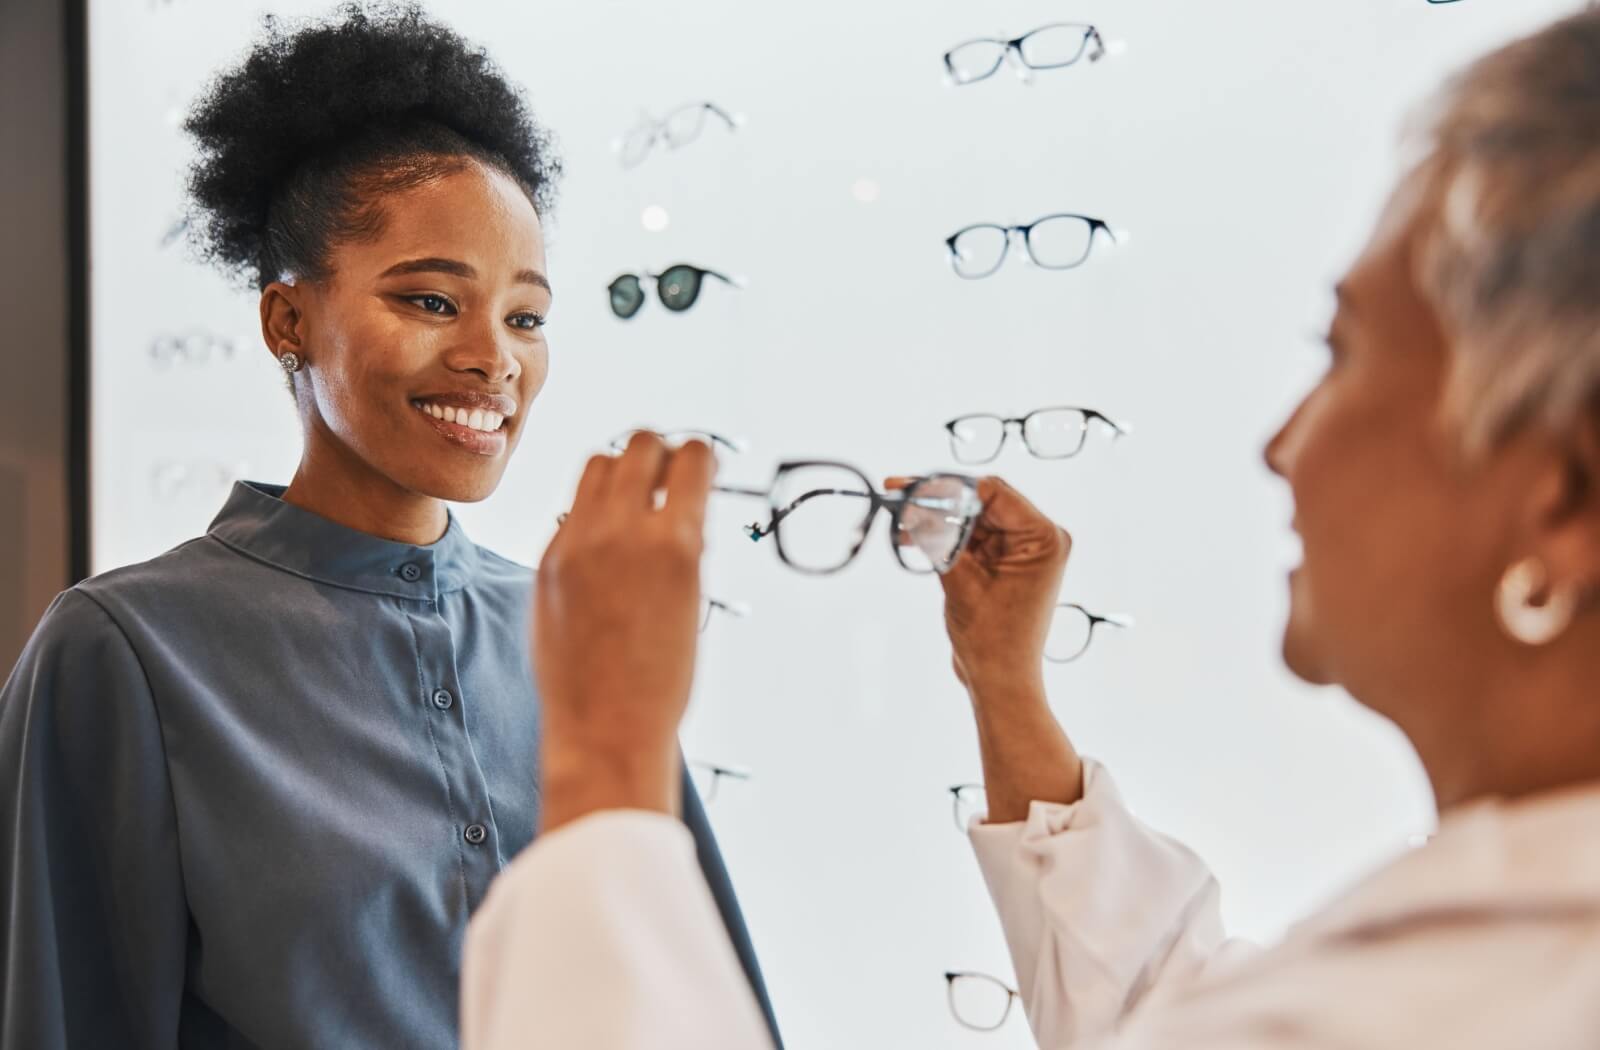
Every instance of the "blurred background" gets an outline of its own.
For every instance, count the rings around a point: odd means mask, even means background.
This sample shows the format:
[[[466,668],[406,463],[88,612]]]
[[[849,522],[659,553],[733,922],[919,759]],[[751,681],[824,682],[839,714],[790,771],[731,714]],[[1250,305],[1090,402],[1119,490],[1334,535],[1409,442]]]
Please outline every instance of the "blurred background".
[[[1305,689],[1283,671],[1277,650],[1295,550],[1287,491],[1263,467],[1260,448],[1320,372],[1333,283],[1361,246],[1405,157],[1404,124],[1446,73],[1477,54],[1576,7],[1572,0],[1158,3],[1154,0],[761,4],[462,1],[427,5],[509,70],[558,139],[568,173],[547,230],[555,303],[548,330],[553,370],[503,487],[487,502],[454,508],[477,542],[535,564],[588,454],[632,426],[708,429],[747,443],[722,459],[722,481],[761,487],[785,458],[839,458],[870,475],[958,468],[943,423],[958,415],[1084,405],[1134,429],[1119,441],[1092,427],[1078,456],[1036,460],[1013,438],[993,466],[1071,530],[1077,540],[1062,599],[1137,623],[1099,631],[1080,660],[1047,669],[1054,707],[1081,749],[1109,764],[1138,814],[1196,847],[1218,872],[1234,933],[1272,939],[1305,910],[1432,827],[1429,789],[1405,742],[1341,693]],[[5,446],[0,451],[0,657],[8,668],[50,597],[78,577],[149,557],[204,531],[235,478],[287,483],[300,451],[292,405],[258,332],[255,301],[188,257],[181,236],[185,109],[212,73],[246,48],[265,15],[325,14],[328,4],[177,0],[10,1],[0,68],[4,129]],[[966,1030],[951,1015],[944,972],[969,969],[1013,980],[1002,938],[953,811],[952,787],[981,777],[965,697],[950,670],[937,584],[897,566],[881,523],[856,562],[834,577],[801,577],[741,532],[761,506],[730,495],[713,505],[705,590],[750,615],[714,615],[704,635],[697,696],[683,739],[689,758],[749,774],[719,778],[710,806],[790,1047],[1029,1046],[1020,1010],[991,1034]],[[1100,218],[1116,231],[1070,271],[1028,266],[1015,246],[992,277],[967,281],[954,273],[945,239],[972,223],[1024,224],[1060,211]],[[941,56],[974,37],[1009,39],[1060,21],[1095,25],[1106,55],[1020,77],[1012,60],[978,83],[951,84]],[[606,288],[622,272],[658,272],[680,262],[741,278],[742,288],[710,279],[691,309],[667,311],[651,285],[634,318],[615,316]],[[634,137],[671,115],[672,142]]]

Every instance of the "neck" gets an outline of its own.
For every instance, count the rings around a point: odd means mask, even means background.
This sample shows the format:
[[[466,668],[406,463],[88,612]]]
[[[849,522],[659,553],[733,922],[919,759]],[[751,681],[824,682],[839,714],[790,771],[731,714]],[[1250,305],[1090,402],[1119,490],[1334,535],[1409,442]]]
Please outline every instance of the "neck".
[[[448,528],[448,515],[443,501],[403,488],[377,471],[329,435],[318,435],[314,428],[307,438],[304,455],[282,499],[351,529],[396,542],[424,547],[438,541]]]
[[[1488,678],[1473,707],[1451,707],[1443,723],[1436,725],[1429,744],[1413,734],[1413,740],[1429,776],[1441,811],[1484,797],[1515,799],[1581,786],[1600,786],[1600,660],[1600,632],[1581,622],[1564,639],[1545,650],[1518,650],[1506,668]]]

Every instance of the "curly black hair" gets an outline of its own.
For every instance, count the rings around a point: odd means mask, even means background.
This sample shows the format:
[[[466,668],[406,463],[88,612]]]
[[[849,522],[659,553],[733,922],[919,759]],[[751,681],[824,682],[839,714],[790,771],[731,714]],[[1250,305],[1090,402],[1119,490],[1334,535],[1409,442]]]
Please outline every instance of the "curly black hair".
[[[269,15],[263,36],[238,66],[221,72],[193,106],[184,125],[199,147],[188,181],[190,238],[199,252],[236,279],[261,289],[287,272],[309,279],[327,275],[331,247],[343,241],[374,236],[383,228],[382,197],[449,173],[471,159],[502,171],[519,183],[541,214],[550,209],[561,167],[548,132],[535,122],[522,97],[484,52],[410,5],[346,3],[329,20],[301,25],[289,34]]]

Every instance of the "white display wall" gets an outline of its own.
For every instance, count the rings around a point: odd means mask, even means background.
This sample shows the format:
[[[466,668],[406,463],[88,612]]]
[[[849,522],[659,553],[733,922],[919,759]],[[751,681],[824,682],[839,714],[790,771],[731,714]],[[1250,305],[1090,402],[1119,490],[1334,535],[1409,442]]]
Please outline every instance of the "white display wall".
[[[1576,5],[1552,0],[1159,3],[1154,0],[774,4],[473,1],[431,7],[500,60],[559,137],[569,172],[550,230],[552,374],[499,494],[457,512],[479,542],[535,563],[588,453],[633,424],[706,428],[748,439],[750,451],[724,460],[724,480],[761,484],[783,457],[844,458],[876,475],[952,467],[941,422],[959,413],[1081,403],[1138,426],[1116,446],[1096,436],[1075,460],[1035,462],[1013,445],[996,466],[1076,535],[1065,598],[1139,619],[1135,630],[1102,636],[1081,662],[1048,670],[1054,706],[1082,749],[1110,763],[1137,812],[1196,846],[1216,868],[1235,932],[1265,939],[1432,823],[1427,787],[1405,742],[1339,692],[1306,690],[1284,672],[1277,653],[1293,551],[1286,490],[1262,466],[1260,447],[1323,365],[1312,337],[1328,316],[1332,283],[1360,246],[1398,165],[1401,120],[1449,68]],[[760,507],[720,496],[711,518],[707,592],[752,606],[750,619],[716,621],[706,635],[686,751],[751,770],[752,780],[725,785],[711,810],[792,1048],[1028,1046],[1021,1015],[987,1037],[958,1028],[945,1007],[945,969],[1013,974],[972,858],[952,822],[947,787],[980,776],[965,697],[950,672],[935,583],[896,568],[881,530],[842,576],[803,579],[739,533]],[[213,69],[237,55],[259,26],[259,5],[188,0],[92,0],[93,550],[96,571],[148,557],[203,531],[234,475],[286,482],[299,455],[297,422],[257,330],[255,303],[163,241],[180,209],[183,110]],[[941,241],[969,222],[1023,222],[1059,210],[1103,217],[1132,240],[1064,274],[1008,264],[987,281],[958,280]],[[1096,22],[1116,53],[1100,63],[952,88],[941,82],[941,52],[971,36],[1011,36],[1057,20]],[[710,283],[691,312],[670,315],[653,296],[631,323],[611,316],[604,289],[616,273],[685,261],[748,278],[745,291]],[[745,116],[737,133],[709,125],[698,142],[624,171],[610,145],[639,115],[702,99]],[[272,8],[283,15],[325,10],[300,2]]]

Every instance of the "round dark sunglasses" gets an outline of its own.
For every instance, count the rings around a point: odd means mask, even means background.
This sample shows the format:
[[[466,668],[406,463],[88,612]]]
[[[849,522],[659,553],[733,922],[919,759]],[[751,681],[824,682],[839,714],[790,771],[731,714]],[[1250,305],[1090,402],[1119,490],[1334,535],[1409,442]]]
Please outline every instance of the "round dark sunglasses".
[[[625,273],[614,279],[608,287],[610,305],[613,312],[620,319],[630,319],[638,313],[646,299],[643,282],[654,280],[659,300],[668,310],[676,312],[686,311],[697,301],[706,277],[714,278],[734,287],[742,287],[741,282],[715,271],[681,262],[658,274],[650,273],[641,274]]]

